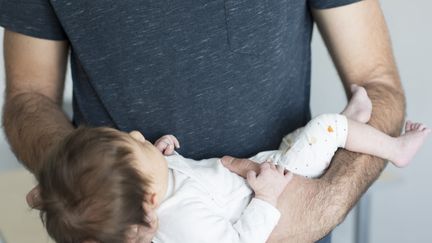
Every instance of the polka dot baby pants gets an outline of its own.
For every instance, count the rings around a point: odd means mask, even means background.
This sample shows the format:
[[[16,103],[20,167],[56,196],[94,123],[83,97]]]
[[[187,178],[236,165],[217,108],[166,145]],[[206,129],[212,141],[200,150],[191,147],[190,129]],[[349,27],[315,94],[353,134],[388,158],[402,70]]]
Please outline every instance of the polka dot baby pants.
[[[343,148],[347,139],[348,125],[347,118],[339,114],[323,114],[313,119],[304,127],[298,129],[284,137],[277,153],[275,153],[272,159],[277,163],[295,174],[313,178],[318,177],[323,174],[326,169],[329,165],[334,154],[339,147]]]

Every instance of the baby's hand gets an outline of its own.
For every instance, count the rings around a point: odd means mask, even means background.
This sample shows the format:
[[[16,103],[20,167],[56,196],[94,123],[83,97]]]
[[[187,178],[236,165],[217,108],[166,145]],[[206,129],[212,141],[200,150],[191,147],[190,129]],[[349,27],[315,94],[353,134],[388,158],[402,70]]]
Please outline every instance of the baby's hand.
[[[164,135],[155,142],[154,145],[159,151],[165,155],[170,155],[174,152],[174,148],[175,149],[181,148],[180,147],[179,143],[177,139],[174,135]]]
[[[247,173],[247,180],[249,184],[255,193],[255,198],[263,200],[275,206],[277,205],[277,201],[280,195],[283,191],[285,187],[289,182],[292,178],[292,173],[285,171],[282,166],[276,166],[272,163],[266,162],[260,165],[260,172],[257,176],[254,170]]]

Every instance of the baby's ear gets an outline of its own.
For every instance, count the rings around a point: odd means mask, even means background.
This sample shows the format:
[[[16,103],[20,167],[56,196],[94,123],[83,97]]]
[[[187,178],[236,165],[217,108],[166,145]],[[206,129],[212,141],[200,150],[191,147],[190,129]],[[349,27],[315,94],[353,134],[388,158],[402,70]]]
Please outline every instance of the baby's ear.
[[[157,204],[149,202],[150,201],[145,201],[142,203],[142,207],[144,212],[144,221],[150,223],[156,218],[157,218],[155,210],[156,210]]]
[[[158,201],[157,194],[153,192],[148,194],[147,194],[145,199],[142,204],[142,206],[145,212],[149,212],[147,211],[152,210],[157,207],[158,203]]]
[[[141,225],[131,225],[126,233],[126,242],[124,243],[151,243],[153,238],[157,231],[157,227],[151,228]]]
[[[127,239],[130,240],[137,238],[138,232],[138,227],[140,226],[136,225],[131,225],[127,231],[126,234]]]

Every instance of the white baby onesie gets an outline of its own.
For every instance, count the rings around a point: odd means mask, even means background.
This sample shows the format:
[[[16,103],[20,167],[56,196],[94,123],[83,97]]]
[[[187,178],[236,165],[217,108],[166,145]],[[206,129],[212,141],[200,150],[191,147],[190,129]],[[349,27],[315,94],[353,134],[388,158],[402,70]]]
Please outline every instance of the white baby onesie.
[[[279,211],[271,205],[258,199],[252,199],[253,193],[244,179],[226,169],[220,162],[220,160],[215,158],[198,161],[187,159],[177,154],[166,157],[170,169],[169,174],[169,191],[157,211],[159,219],[159,229],[153,241],[155,243],[177,243],[181,242],[194,243],[264,243],[272,232],[280,217]],[[338,114],[328,114],[318,116],[312,120],[304,127],[284,137],[279,150],[262,152],[250,159],[256,162],[261,163],[267,160],[271,159],[296,174],[311,177],[316,177],[322,174],[328,166],[332,156],[338,147],[344,147],[347,136],[347,118]]]
[[[253,194],[244,179],[226,169],[217,158],[198,161],[187,159],[179,155],[173,155],[166,158],[169,166],[169,190],[157,211],[159,222],[159,228],[152,242],[156,243],[265,243],[272,231],[277,224],[281,214],[273,205],[258,199],[252,199]]]
[[[288,170],[296,174],[308,177],[315,178],[321,176],[328,167],[333,156],[338,148],[344,148],[348,132],[348,122],[345,116],[338,114],[323,114],[313,119],[304,127],[298,129],[284,137],[277,153],[275,153],[273,158],[275,162],[282,165]]]

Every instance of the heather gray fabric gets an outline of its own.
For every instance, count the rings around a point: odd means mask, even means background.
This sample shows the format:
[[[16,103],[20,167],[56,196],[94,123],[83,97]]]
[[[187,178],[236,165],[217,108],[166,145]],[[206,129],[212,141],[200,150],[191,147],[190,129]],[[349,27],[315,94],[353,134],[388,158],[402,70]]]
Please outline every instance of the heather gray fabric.
[[[150,0],[107,0],[103,1],[73,0],[0,0],[0,24],[8,29],[35,37],[58,40],[69,40],[72,48],[71,57],[73,83],[74,124],[109,125],[125,131],[140,130],[151,142],[164,134],[175,134],[181,142],[180,153],[187,157],[198,159],[227,155],[248,157],[260,151],[276,149],[283,135],[306,123],[310,118],[309,104],[310,76],[310,42],[313,22],[308,7],[324,8],[341,6],[358,0],[312,0],[308,1],[290,0],[192,0],[172,1]]]
[[[74,124],[109,125],[125,131],[139,130],[149,139],[153,141],[164,134],[175,134],[181,142],[180,153],[186,157],[199,159],[229,155],[241,157],[249,157],[260,151],[277,149],[283,135],[306,123],[310,118],[309,102],[310,88],[310,44],[313,22],[308,8],[332,8],[359,1],[359,0],[191,0],[168,1],[154,0],[100,0],[0,0],[0,25],[10,30],[39,38],[70,41],[73,84]],[[331,242],[328,235],[322,242]]]

